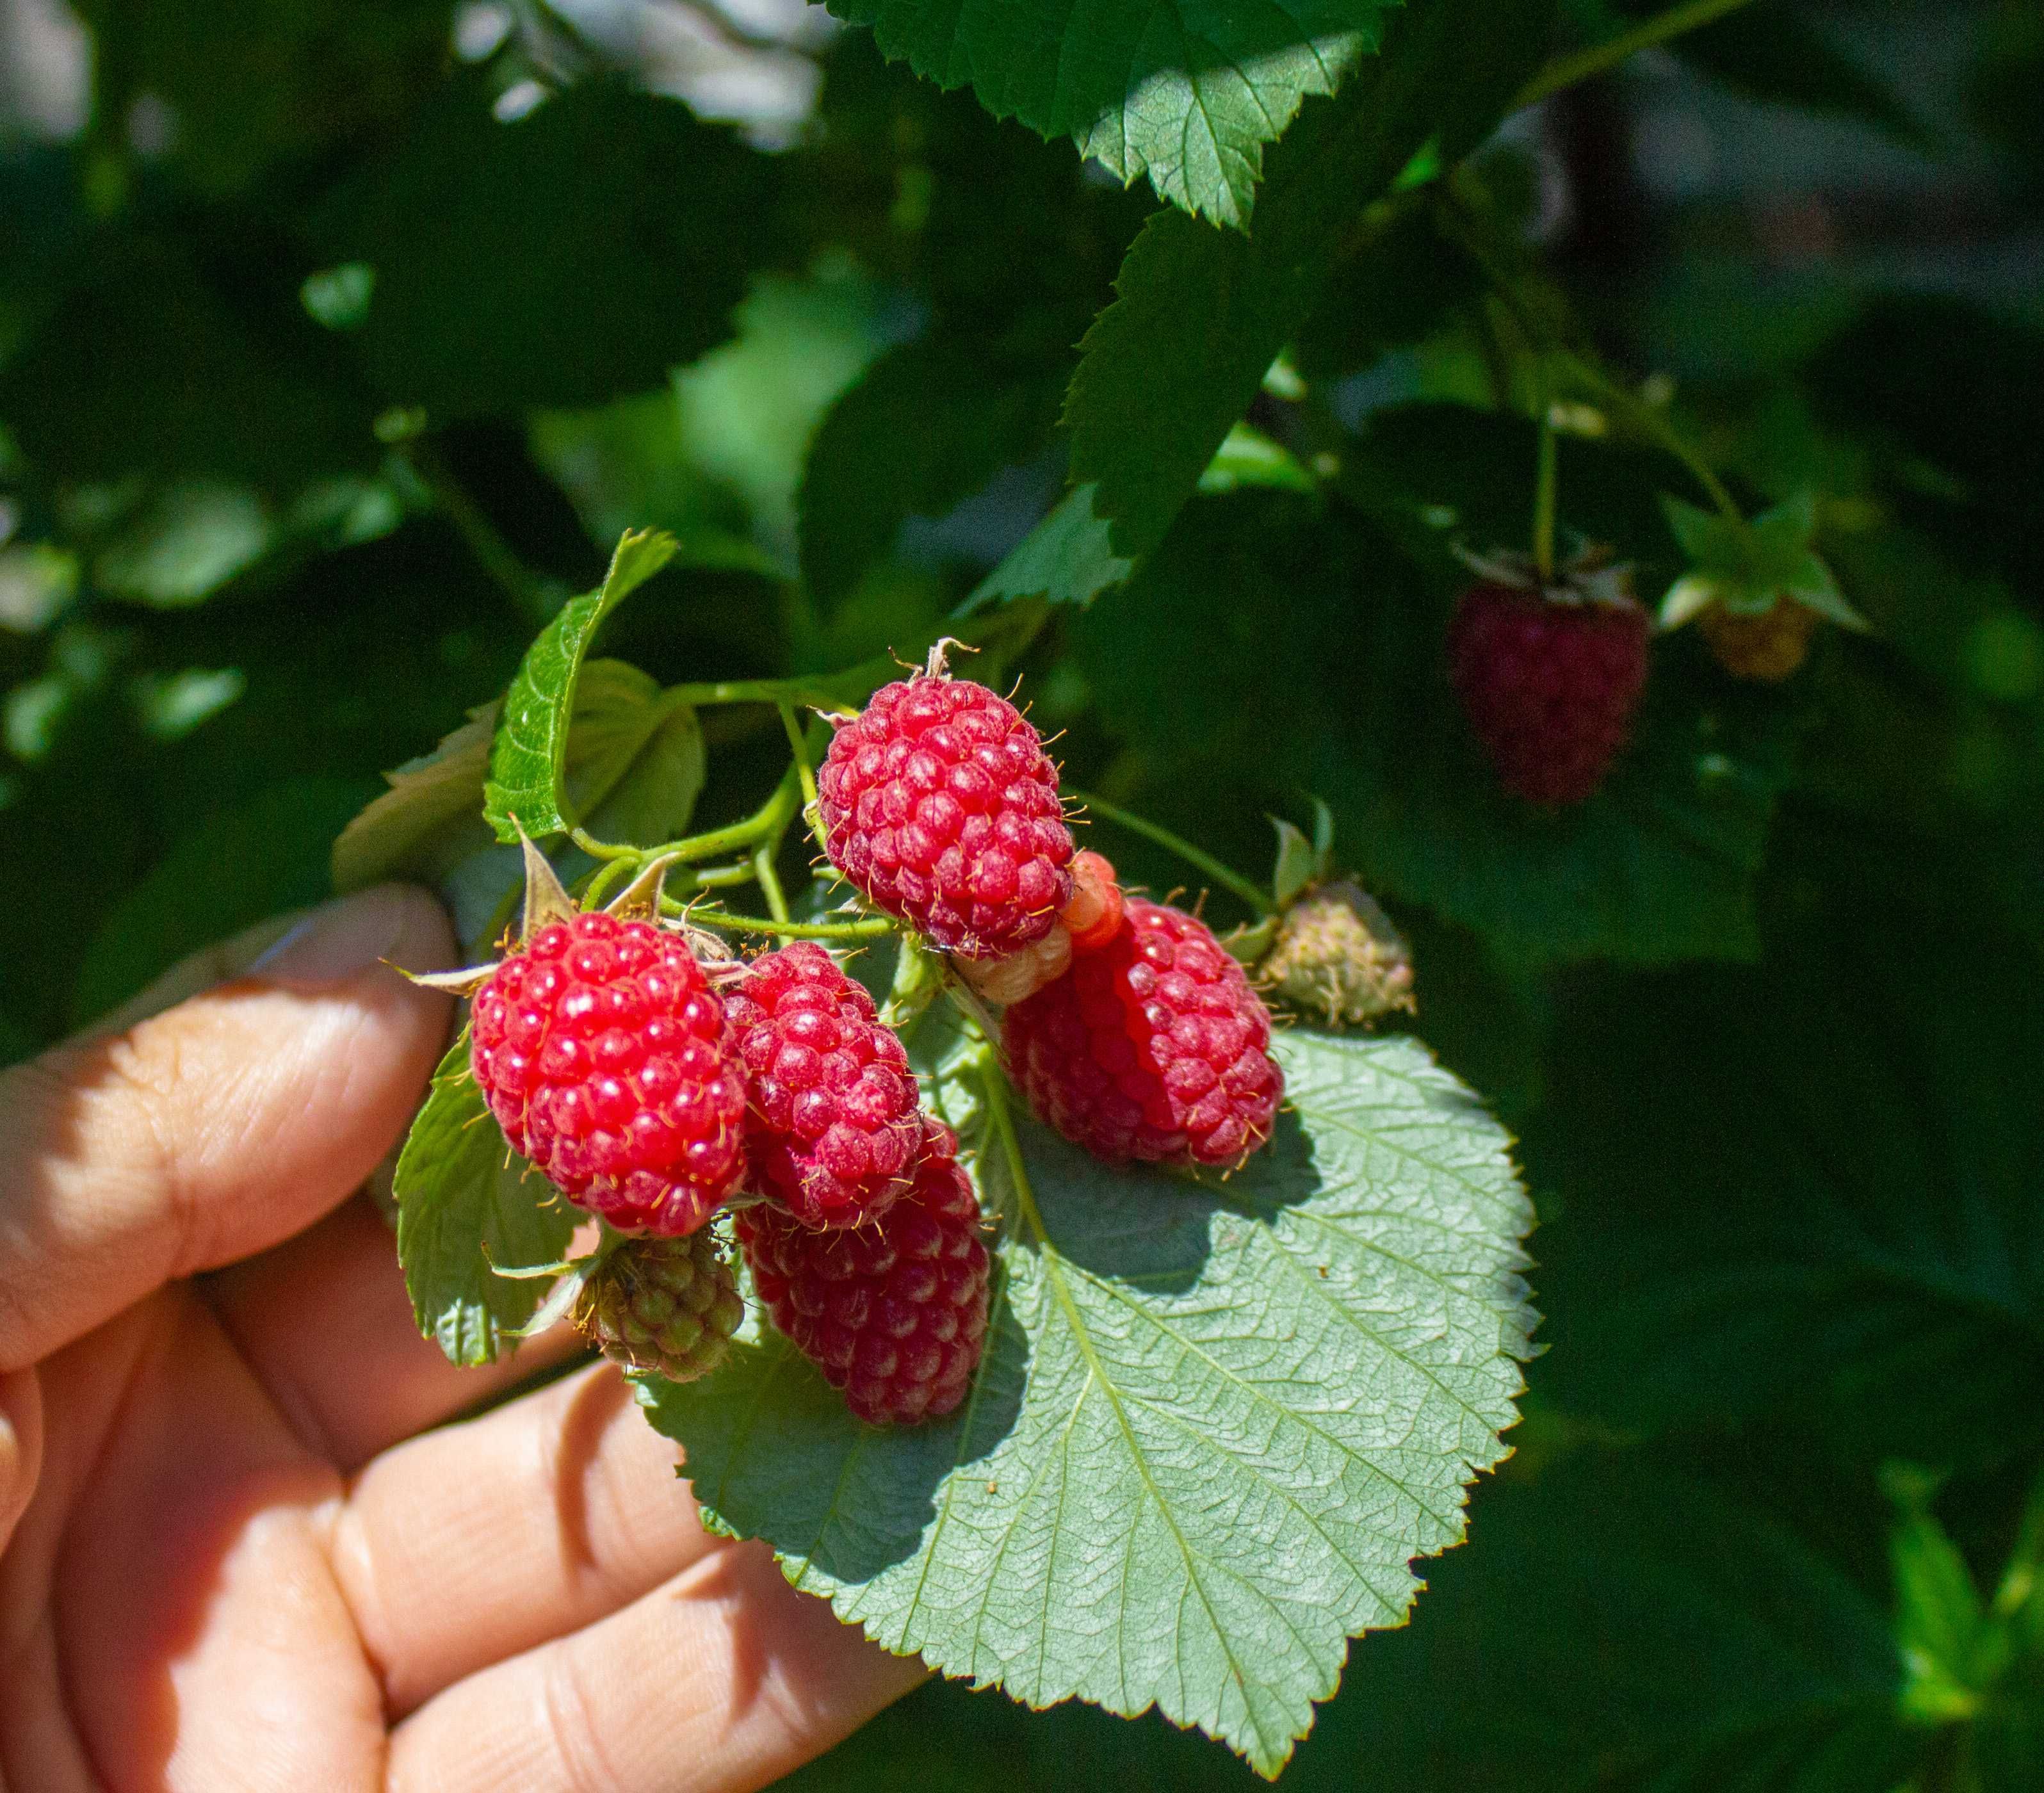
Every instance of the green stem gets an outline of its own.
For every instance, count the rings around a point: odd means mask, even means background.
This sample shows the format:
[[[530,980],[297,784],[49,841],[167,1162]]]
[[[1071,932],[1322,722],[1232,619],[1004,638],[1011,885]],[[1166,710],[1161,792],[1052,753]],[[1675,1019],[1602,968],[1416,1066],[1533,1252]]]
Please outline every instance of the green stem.
[[[748,704],[774,705],[786,708],[798,705],[846,714],[853,713],[854,707],[836,693],[806,679],[698,682],[671,686],[662,695],[673,705],[701,707]]]
[[[1536,570],[1543,588],[1554,583],[1558,483],[1558,443],[1553,416],[1554,405],[1544,376],[1535,380],[1538,410],[1538,466],[1532,534],[1532,548]]]
[[[805,732],[796,716],[793,703],[784,698],[778,705],[779,712],[790,743],[794,766],[797,773],[805,809],[817,802],[817,789]]]
[[[1550,60],[1514,98],[1508,109],[1515,111],[1529,106],[1564,89],[1605,73],[1640,52],[1708,25],[1749,3],[1750,0],[1690,0],[1604,42]]]
[[[598,907],[612,884],[635,868],[637,862],[620,856],[605,860],[591,875],[581,895],[582,905],[587,909]]]
[[[598,840],[579,826],[570,826],[567,833],[573,843],[591,858],[605,862],[636,862],[651,855],[646,850],[633,846],[609,843]]]
[[[1000,1141],[1021,1215],[1039,1240],[1047,1243],[1007,1100],[1004,1076],[998,1069],[990,1064],[986,1066],[979,1080],[993,1129]]]
[[[663,912],[683,916],[693,924],[732,931],[755,933],[800,939],[854,941],[881,938],[897,931],[897,923],[885,917],[862,918],[840,923],[803,923],[736,915],[704,908],[690,908],[679,902],[663,900]]]
[[[1578,381],[1592,389],[1601,400],[1683,464],[1724,518],[1742,527],[1746,520],[1732,495],[1698,452],[1662,413],[1584,359],[1563,348],[1557,351],[1559,360]]]
[[[1070,793],[1082,805],[1174,854],[1243,901],[1261,916],[1274,912],[1275,904],[1266,893],[1210,854],[1155,823],[1089,793],[1074,792]]]
[[[751,863],[752,877],[763,893],[771,916],[777,923],[787,923],[790,919],[789,908],[774,861],[777,843],[762,843],[754,853]]]

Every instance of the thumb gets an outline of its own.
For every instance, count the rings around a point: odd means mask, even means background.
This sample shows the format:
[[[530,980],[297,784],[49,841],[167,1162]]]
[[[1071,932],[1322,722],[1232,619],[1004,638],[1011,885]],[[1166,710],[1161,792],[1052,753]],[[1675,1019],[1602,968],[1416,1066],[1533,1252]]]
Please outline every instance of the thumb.
[[[171,1279],[247,1256],[298,1231],[346,1196],[372,1169],[405,1123],[445,1035],[449,999],[409,985],[382,960],[420,970],[445,966],[453,947],[442,912],[423,892],[393,886],[364,892],[314,911],[239,977],[117,1033],[71,1044],[0,1077],[0,1376],[53,1351]]]

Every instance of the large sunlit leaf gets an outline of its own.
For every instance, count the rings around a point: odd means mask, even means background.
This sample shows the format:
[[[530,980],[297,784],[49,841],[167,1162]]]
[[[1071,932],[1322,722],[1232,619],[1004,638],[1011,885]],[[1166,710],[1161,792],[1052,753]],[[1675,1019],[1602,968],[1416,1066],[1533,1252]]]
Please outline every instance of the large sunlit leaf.
[[[1285,130],[1307,95],[1331,94],[1377,47],[1387,0],[1262,0],[1247,6],[1224,0],[1158,0],[1135,6],[1067,0],[828,0],[832,11],[853,24],[872,27],[881,51],[947,89],[967,84],[995,116],[1015,117],[1047,136],[1063,136],[1126,182],[1146,175],[1161,198],[1228,226],[1248,223],[1266,147]]]
[[[1862,1793],[1900,1785],[1937,1733],[1907,1722],[1897,1707],[1904,1672],[1881,1600],[1775,1513],[1644,1453],[1577,1456],[1531,1475],[1516,1462],[1474,1499],[1469,1542],[1435,1565],[1409,1627],[1358,1646],[1341,1688],[1281,1780],[1285,1793]],[[1249,1793],[1250,1776],[1162,1723],[1128,1725],[1082,1709],[1024,1715],[947,1682],[914,1693],[787,1784],[787,1793],[889,1793],[903,1784],[972,1793],[1043,1786],[1082,1793]],[[1850,1520],[1878,1534],[1883,1515],[1869,1488]]]
[[[1272,155],[1254,228],[1246,235],[1219,232],[1180,213],[1155,216],[1132,246],[1116,282],[1117,298],[1089,331],[1066,401],[1074,481],[1097,484],[1093,510],[1108,521],[1116,554],[1139,557],[1155,545],[1250,403],[1273,359],[1321,304],[1345,246],[1366,227],[1362,216],[1431,137],[1457,153],[1489,129],[1544,46],[1546,8],[1532,5],[1501,10],[1484,0],[1438,0],[1402,17],[1384,57],[1335,99],[1308,106]],[[1480,36],[1485,53],[1472,62],[1468,44]]]
[[[1014,1177],[993,1126],[978,1126],[979,1184],[1005,1216],[988,1351],[966,1407],[944,1422],[890,1432],[861,1426],[818,1375],[755,1319],[725,1369],[700,1385],[646,1388],[654,1423],[684,1443],[696,1494],[713,1525],[771,1541],[795,1584],[824,1594],[885,1645],[1038,1706],[1075,1696],[1128,1714],[1150,1707],[1224,1739],[1264,1773],[1275,1773],[1337,1682],[1351,1636],[1400,1621],[1418,1587],[1409,1564],[1458,1540],[1465,1484],[1502,1454],[1531,1327],[1520,1242],[1532,1219],[1496,1123],[1411,1040],[1341,1041],[1295,1033],[1281,1042],[1291,1105],[1272,1146],[1224,1182],[1104,1166],[1024,1119],[1018,1123],[1026,1184]]]

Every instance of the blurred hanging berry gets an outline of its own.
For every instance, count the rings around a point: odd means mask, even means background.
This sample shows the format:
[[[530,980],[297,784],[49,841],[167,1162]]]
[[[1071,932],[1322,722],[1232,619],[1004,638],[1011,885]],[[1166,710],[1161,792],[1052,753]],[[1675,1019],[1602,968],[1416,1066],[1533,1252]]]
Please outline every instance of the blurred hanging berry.
[[[1460,599],[1448,628],[1449,671],[1463,711],[1508,793],[1534,804],[1559,807],[1585,801],[1601,785],[1629,735],[1647,674],[1649,626],[1646,612],[1631,596],[1627,569],[1604,566],[1600,555],[1578,555],[1552,584],[1543,586],[1529,559],[1503,554],[1470,562],[1485,576]]]

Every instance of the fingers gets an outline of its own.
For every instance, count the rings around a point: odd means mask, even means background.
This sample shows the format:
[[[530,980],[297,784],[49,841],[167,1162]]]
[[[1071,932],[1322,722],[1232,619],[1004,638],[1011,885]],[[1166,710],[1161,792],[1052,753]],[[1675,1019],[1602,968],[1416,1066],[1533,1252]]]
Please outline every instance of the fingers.
[[[825,1603],[792,1590],[762,1544],[720,1544],[673,1580],[601,1623],[483,1671],[440,1695],[401,1725],[393,1736],[386,1782],[390,1793],[468,1793],[516,1786],[524,1793],[578,1793],[597,1784],[613,1793],[740,1793],[763,1786],[828,1748],[924,1677],[919,1661],[888,1655],[836,1618]]]
[[[600,1364],[473,1421],[423,1436],[384,1455],[363,1472],[336,1524],[332,1544],[336,1572],[370,1658],[381,1666],[389,1710],[401,1714],[474,1670],[601,1618],[659,1584],[709,1549],[686,1485],[677,1478],[678,1449],[647,1426],[621,1376]]]
[[[206,1280],[206,1296],[246,1362],[300,1438],[328,1461],[350,1472],[398,1442],[469,1408],[583,1349],[573,1329],[563,1326],[479,1369],[459,1368],[418,1330],[397,1259],[393,1232],[367,1195],[358,1195],[301,1234]]]
[[[41,1463],[42,1420],[40,1383],[35,1369],[25,1369],[0,1376],[0,1553],[4,1552],[36,1484]]]
[[[404,1123],[443,1039],[448,999],[410,985],[378,962],[386,958],[414,968],[444,964],[452,948],[444,916],[424,893],[386,886],[317,910],[243,977],[115,1035],[74,1044],[0,1077],[0,1375],[49,1353],[170,1279],[259,1250],[300,1229],[360,1184]]]

